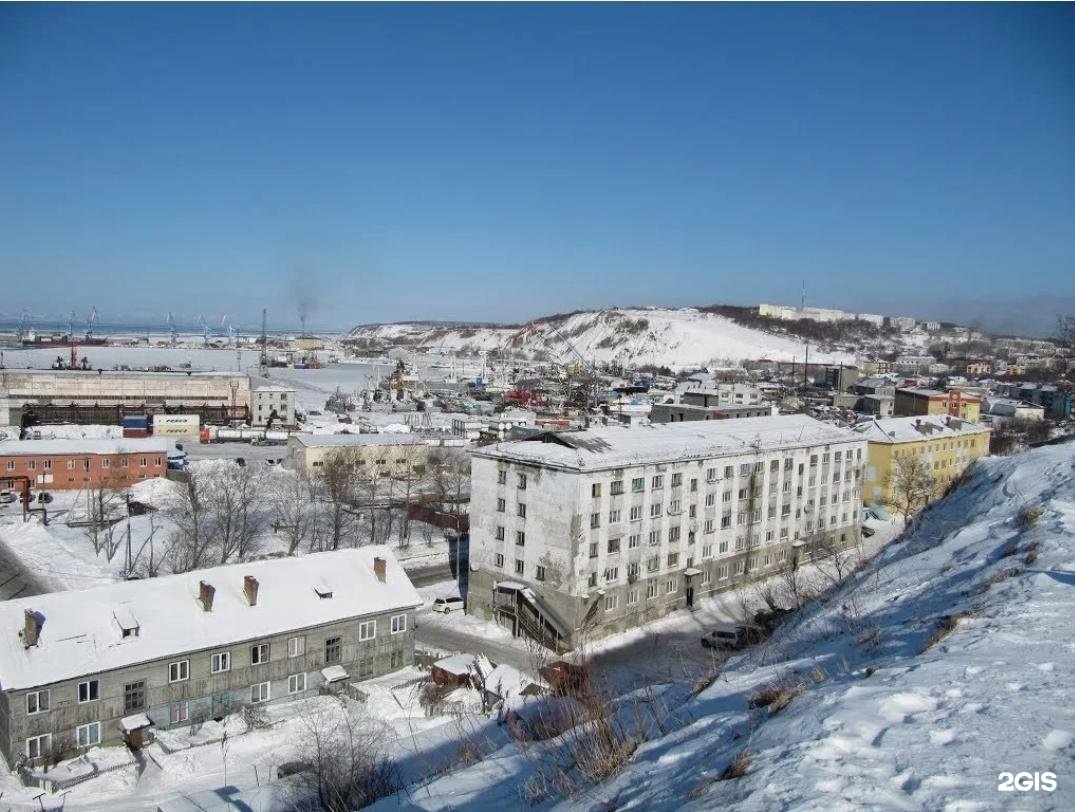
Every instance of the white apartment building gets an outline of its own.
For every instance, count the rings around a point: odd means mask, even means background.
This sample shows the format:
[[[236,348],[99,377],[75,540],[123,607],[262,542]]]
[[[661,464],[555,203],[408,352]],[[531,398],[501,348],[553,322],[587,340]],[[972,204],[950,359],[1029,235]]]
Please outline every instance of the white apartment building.
[[[554,432],[473,450],[468,611],[560,648],[576,647],[583,637],[597,637],[649,622],[676,609],[689,608],[701,597],[777,571],[809,553],[821,535],[844,545],[857,544],[866,443],[863,437],[801,415]]]
[[[293,388],[276,385],[263,385],[255,387],[252,391],[251,409],[253,426],[265,426],[271,423],[276,426],[292,427],[296,425],[295,406],[295,392]]]

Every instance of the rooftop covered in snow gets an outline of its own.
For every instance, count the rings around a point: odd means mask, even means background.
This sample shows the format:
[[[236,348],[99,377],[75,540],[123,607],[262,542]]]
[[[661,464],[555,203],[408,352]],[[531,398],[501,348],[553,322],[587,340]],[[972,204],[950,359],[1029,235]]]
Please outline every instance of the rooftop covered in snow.
[[[967,436],[990,432],[989,428],[979,424],[948,416],[909,416],[867,421],[854,426],[853,431],[871,442],[886,443],[914,442],[945,437]]]
[[[498,443],[472,451],[473,456],[507,460],[576,471],[593,471],[644,464],[651,464],[734,455],[756,451],[778,451],[834,443],[855,442],[862,439],[851,432],[803,415],[781,415],[716,421],[699,421],[627,427],[609,426],[574,432],[547,432],[527,439]]]
[[[63,439],[41,440],[10,440],[0,441],[0,456],[82,455],[107,455],[147,453],[166,453],[169,448],[169,442],[162,439],[146,438],[114,439]]]
[[[369,547],[229,565],[169,576],[115,583],[89,589],[49,593],[0,603],[0,690],[19,690],[188,653],[224,647],[275,634],[314,628],[328,623],[417,607],[423,603],[400,565],[386,546]],[[24,646],[28,611],[37,617],[38,644]],[[199,600],[201,581],[214,588],[209,612]],[[255,601],[252,606],[244,589],[246,576],[256,579]],[[375,575],[374,560],[379,557],[386,561],[384,583]]]
[[[421,445],[426,443],[425,438],[410,433],[379,432],[381,433],[299,434],[292,434],[290,438],[305,447],[314,448],[339,447],[357,447],[381,445]]]

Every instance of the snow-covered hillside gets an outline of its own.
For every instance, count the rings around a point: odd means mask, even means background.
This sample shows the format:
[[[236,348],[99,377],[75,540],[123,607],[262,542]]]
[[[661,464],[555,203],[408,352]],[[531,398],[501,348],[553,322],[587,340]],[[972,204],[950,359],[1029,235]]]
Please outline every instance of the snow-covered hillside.
[[[742,326],[725,317],[690,308],[654,309],[615,309],[582,312],[563,317],[537,320],[526,327],[477,326],[473,327],[412,323],[365,325],[354,328],[349,336],[424,349],[471,353],[501,350],[527,355],[542,353],[568,361],[574,357],[564,338],[589,361],[637,366],[651,364],[680,369],[763,358],[782,361],[803,360],[805,348],[798,341]],[[853,362],[850,354],[816,352],[811,349],[811,360],[822,362]]]
[[[539,805],[574,809],[905,810],[1075,809],[1074,747],[1075,639],[1075,447],[1069,444],[977,463],[965,484],[922,516],[918,527],[893,543],[824,603],[810,604],[766,642],[731,659],[718,679],[672,713],[662,729],[639,746],[627,766],[613,777],[572,798],[546,797]],[[478,763],[409,794],[382,801],[381,808],[484,809],[519,808],[520,793],[543,763],[513,744]],[[1057,789],[998,791],[1001,772],[1056,773]],[[776,710],[748,706],[764,686],[786,687],[789,704]],[[741,776],[721,778],[738,756]]]

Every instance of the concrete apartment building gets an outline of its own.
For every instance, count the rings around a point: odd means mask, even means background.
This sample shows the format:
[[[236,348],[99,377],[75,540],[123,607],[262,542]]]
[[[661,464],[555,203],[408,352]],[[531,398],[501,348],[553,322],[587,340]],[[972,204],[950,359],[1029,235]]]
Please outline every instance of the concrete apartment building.
[[[249,411],[251,390],[247,374],[220,372],[152,372],[105,370],[0,370],[0,425],[21,425],[25,409],[32,407],[35,414],[46,421],[117,424],[122,414],[155,413],[169,411],[200,414],[204,419],[215,415],[245,419]]]
[[[296,426],[295,407],[295,389],[277,385],[261,385],[253,388],[251,392],[251,426],[265,426],[272,422],[273,427],[292,427]]]
[[[472,452],[471,536],[468,611],[559,648],[572,648],[584,638],[605,635],[649,622],[674,610],[692,606],[698,598],[778,570],[797,556],[807,555],[820,535],[846,546],[858,543],[861,476],[865,465],[866,441],[854,433],[799,415],[643,426],[636,428],[603,427],[576,432],[548,433],[529,439],[486,446]]]
[[[370,472],[377,471],[381,476],[398,478],[406,474],[408,468],[414,472],[419,472],[427,465],[431,446],[425,438],[409,433],[371,433],[367,434],[334,434],[330,435],[294,434],[288,439],[288,467],[316,474],[323,467],[326,460],[338,452],[344,452],[352,456],[357,465]]]
[[[706,407],[722,405],[760,405],[762,397],[761,390],[751,385],[739,383],[718,383],[709,388],[685,390],[680,394],[680,403],[687,405],[696,405]]]
[[[977,397],[964,393],[957,389],[945,391],[920,388],[900,388],[895,391],[894,412],[897,417],[948,415],[972,422],[977,422],[980,416],[981,400]]]
[[[770,416],[773,412],[773,407],[765,405],[744,406],[740,405],[706,406],[681,403],[677,404],[659,403],[653,405],[649,413],[649,420],[653,423],[667,423],[691,421],[738,419],[742,418]]]
[[[977,423],[945,415],[922,417],[898,417],[871,421],[854,426],[853,431],[868,442],[868,466],[866,470],[863,496],[865,503],[880,506],[891,505],[893,501],[892,474],[901,458],[918,455],[926,461],[937,483],[936,492],[941,493],[946,485],[961,474],[974,460],[989,453],[990,429]]]
[[[16,477],[27,477],[33,486],[50,490],[75,489],[124,488],[143,480],[166,476],[169,442],[162,439],[129,438],[93,440],[16,440],[0,441],[0,488],[16,488]]]
[[[146,742],[153,728],[165,728],[222,716],[245,705],[301,698],[326,690],[346,690],[351,683],[401,668],[413,662],[413,611],[422,602],[402,569],[386,547],[365,548],[224,566],[188,573],[0,602],[0,631],[9,641],[0,648],[0,747],[9,765],[73,754],[92,745],[125,743],[136,748]]]

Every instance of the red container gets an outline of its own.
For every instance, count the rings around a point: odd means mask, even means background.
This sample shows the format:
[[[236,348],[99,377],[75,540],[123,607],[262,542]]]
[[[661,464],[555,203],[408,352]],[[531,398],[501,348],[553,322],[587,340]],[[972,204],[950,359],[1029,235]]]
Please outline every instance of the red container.
[[[149,431],[145,428],[123,428],[123,438],[145,438],[149,436]]]

